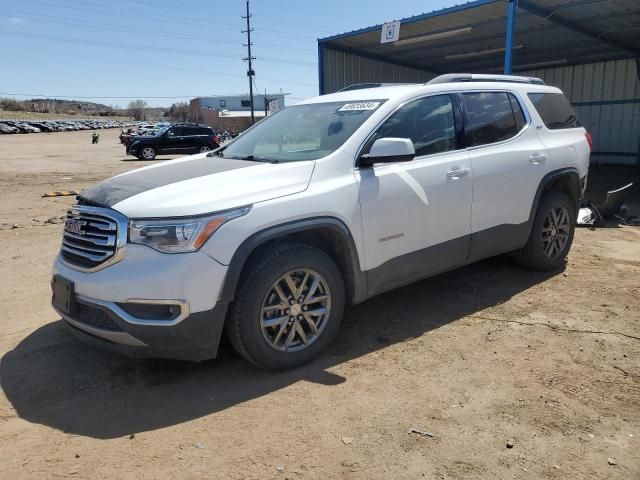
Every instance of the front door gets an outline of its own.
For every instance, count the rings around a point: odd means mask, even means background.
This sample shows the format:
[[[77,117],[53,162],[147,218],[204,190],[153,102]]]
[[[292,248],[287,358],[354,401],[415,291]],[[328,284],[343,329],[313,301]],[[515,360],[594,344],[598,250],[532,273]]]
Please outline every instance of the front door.
[[[165,132],[164,137],[159,145],[159,150],[163,153],[172,154],[181,153],[184,151],[185,135],[185,131],[184,127],[176,126],[170,128]]]
[[[361,168],[356,171],[359,189],[364,241],[365,263],[370,293],[376,293],[466,263],[469,245],[472,196],[472,176],[470,160],[463,144],[461,113],[456,96],[446,94],[429,96],[412,101],[403,106],[382,124],[362,152],[367,153],[376,138],[411,138],[416,152],[416,158],[409,162],[376,165],[370,168]]]

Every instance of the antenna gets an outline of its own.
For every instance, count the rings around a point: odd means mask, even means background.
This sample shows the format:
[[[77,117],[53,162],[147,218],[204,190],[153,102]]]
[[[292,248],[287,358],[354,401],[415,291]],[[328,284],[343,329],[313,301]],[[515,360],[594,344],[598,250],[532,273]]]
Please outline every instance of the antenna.
[[[247,33],[247,44],[243,45],[247,47],[248,52],[247,57],[242,60],[248,61],[248,68],[247,75],[249,78],[249,92],[250,98],[251,120],[251,124],[255,123],[254,105],[253,92],[253,76],[255,76],[255,72],[252,68],[252,60],[255,60],[251,53],[251,48],[252,44],[251,39],[251,33],[253,30],[250,26],[250,19],[251,17],[249,4],[249,0],[246,0],[246,16],[241,17],[246,20],[246,30],[242,30],[241,33]]]

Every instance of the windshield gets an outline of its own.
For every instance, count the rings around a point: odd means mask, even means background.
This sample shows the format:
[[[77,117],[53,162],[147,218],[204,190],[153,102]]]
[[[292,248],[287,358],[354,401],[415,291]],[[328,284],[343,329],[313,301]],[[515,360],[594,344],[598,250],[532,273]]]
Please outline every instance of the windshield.
[[[335,102],[300,105],[288,107],[265,119],[243,134],[221,152],[223,157],[270,162],[287,162],[319,159],[330,154],[340,147],[355,131],[385,100],[368,101]]]

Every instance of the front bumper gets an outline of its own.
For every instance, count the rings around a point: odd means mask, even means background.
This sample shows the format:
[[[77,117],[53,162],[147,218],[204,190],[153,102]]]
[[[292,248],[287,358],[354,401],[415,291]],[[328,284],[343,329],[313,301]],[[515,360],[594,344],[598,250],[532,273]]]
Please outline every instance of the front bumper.
[[[130,142],[125,143],[126,154],[136,156],[138,153],[139,148],[139,144],[132,145],[132,141],[128,141]]]
[[[130,322],[115,303],[98,301],[86,297],[78,296],[76,311],[67,315],[54,306],[77,339],[99,348],[138,358],[165,358],[194,361],[200,361],[216,357],[228,305],[219,302],[212,310],[190,314],[175,325],[161,326]]]
[[[132,356],[172,358],[198,361],[215,357],[223,328],[227,305],[220,297],[227,268],[202,252],[182,254],[162,254],[144,246],[128,244],[124,259],[99,271],[85,272],[68,265],[58,255],[52,273],[73,283],[76,308],[66,313],[54,307],[79,338],[95,345]]]

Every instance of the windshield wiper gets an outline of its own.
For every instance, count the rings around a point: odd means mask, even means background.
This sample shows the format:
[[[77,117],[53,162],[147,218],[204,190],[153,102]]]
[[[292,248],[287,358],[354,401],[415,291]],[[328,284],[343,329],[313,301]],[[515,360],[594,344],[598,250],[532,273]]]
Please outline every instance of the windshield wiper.
[[[249,155],[236,156],[224,157],[222,158],[226,158],[240,160],[248,161],[263,162],[267,162],[270,160],[261,157],[257,157],[253,154],[249,154]]]

